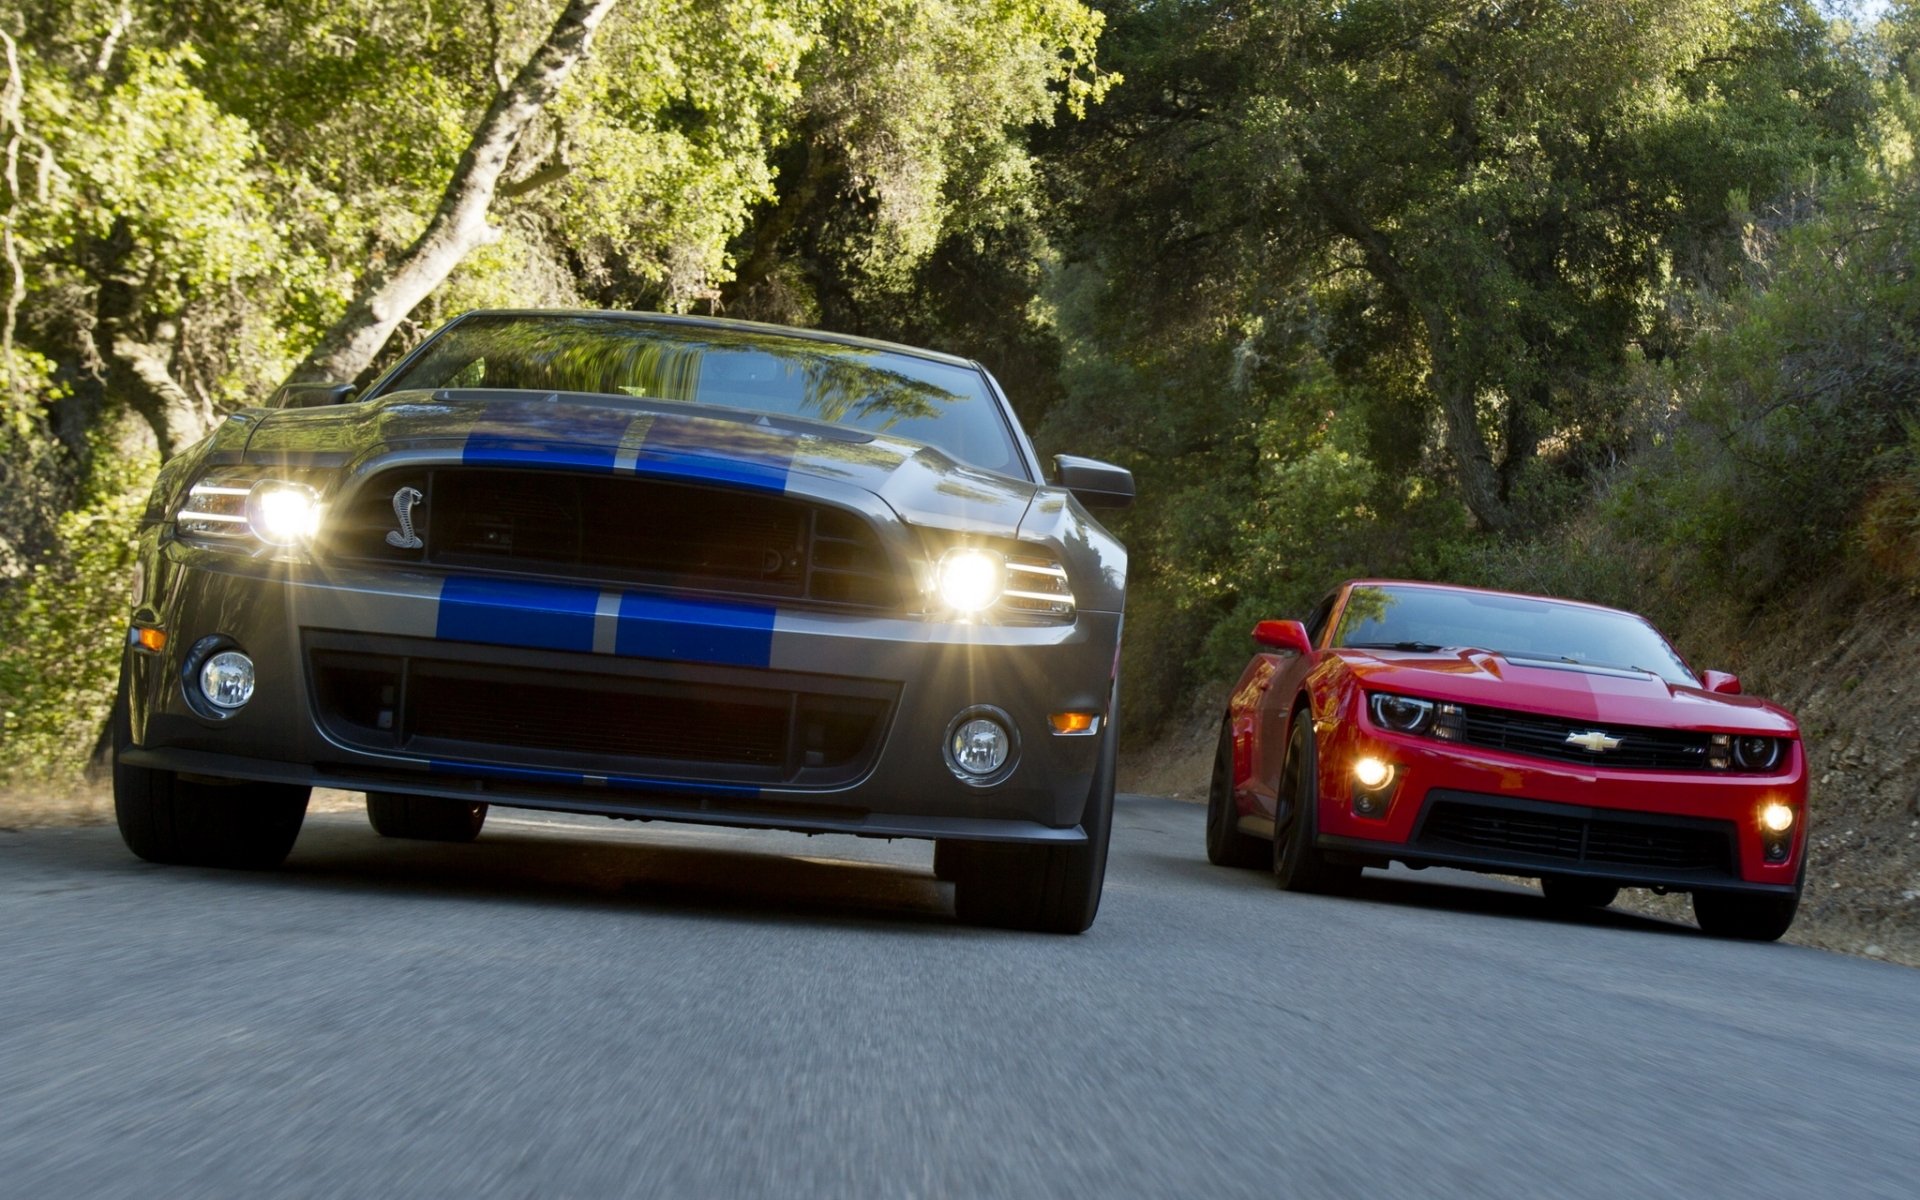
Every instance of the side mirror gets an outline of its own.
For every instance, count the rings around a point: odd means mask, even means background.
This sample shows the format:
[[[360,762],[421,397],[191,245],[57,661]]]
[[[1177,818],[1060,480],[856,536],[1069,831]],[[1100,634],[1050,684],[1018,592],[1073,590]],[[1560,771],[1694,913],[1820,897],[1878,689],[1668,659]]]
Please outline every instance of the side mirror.
[[[1705,690],[1714,693],[1732,695],[1742,694],[1742,686],[1737,676],[1729,673],[1711,670],[1702,672],[1702,682]]]
[[[1054,457],[1055,476],[1059,486],[1066,488],[1089,509],[1119,509],[1131,506],[1135,497],[1135,487],[1131,472],[1118,466],[1087,458],[1062,454]]]
[[[1292,620],[1262,620],[1257,623],[1251,634],[1258,644],[1277,650],[1301,654],[1309,653],[1311,648],[1305,627],[1301,622]]]
[[[268,403],[268,407],[285,409],[319,407],[345,403],[352,399],[357,390],[352,384],[338,383],[294,383],[283,385],[274,392]]]

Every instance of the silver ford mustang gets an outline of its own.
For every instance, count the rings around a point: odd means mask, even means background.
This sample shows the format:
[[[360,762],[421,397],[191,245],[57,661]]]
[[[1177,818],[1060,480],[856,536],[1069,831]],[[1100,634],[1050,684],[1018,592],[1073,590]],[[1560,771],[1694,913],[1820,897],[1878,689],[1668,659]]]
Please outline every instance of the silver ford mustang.
[[[253,867],[278,864],[296,840],[312,785],[365,791],[373,827],[383,835],[465,842],[478,834],[490,804],[651,819],[936,840],[935,863],[963,919],[1078,933],[1098,911],[1111,817],[1126,552],[1087,512],[1132,501],[1132,476],[1110,465],[1059,455],[1046,473],[992,376],[969,360],[874,341],[729,321],[600,312],[478,312],[450,322],[356,399],[345,386],[288,386],[265,408],[242,411],[162,470],[145,516],[114,737],[118,827],[133,853],[153,861]]]

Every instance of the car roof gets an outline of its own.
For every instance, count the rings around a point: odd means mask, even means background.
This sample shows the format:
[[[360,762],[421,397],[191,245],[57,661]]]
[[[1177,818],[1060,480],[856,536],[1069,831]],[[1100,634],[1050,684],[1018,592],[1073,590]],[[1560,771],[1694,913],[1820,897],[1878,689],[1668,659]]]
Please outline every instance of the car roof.
[[[1625,615],[1646,623],[1647,617],[1629,610],[1561,597],[1430,581],[1370,578],[1356,578],[1342,582],[1335,590],[1343,593],[1360,586],[1404,587],[1538,600],[1596,611]]]
[[[469,310],[448,321],[449,326],[473,317],[544,317],[599,318],[640,323],[763,333],[778,336],[909,355],[952,365],[978,369],[978,362],[960,356],[916,346],[824,330],[726,318],[652,312],[582,308],[500,308]]]

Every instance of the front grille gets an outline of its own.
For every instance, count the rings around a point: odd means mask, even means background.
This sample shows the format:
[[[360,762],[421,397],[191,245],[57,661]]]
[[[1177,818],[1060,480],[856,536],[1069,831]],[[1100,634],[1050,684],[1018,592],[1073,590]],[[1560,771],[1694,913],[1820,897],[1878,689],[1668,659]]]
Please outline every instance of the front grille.
[[[1621,726],[1484,707],[1464,707],[1459,740],[1467,744],[1536,757],[1623,769],[1702,770],[1709,768],[1709,734],[1701,732]],[[1593,750],[1567,741],[1569,736],[1599,733],[1620,742],[1611,749]]]
[[[855,694],[822,693],[795,686],[743,686],[724,672],[715,681],[569,670],[526,664],[457,661],[317,647],[310,654],[316,713],[329,733],[344,744],[374,751],[571,770],[593,775],[634,774],[825,786],[862,776],[877,753],[891,703],[878,686],[837,685]]]
[[[895,574],[871,525],[853,513],[783,497],[638,477],[490,468],[445,467],[387,472],[364,486],[346,509],[331,520],[323,553],[332,557],[618,585],[641,585],[713,594],[780,599],[870,609],[896,608],[900,597]],[[394,498],[410,487],[420,494],[408,513],[420,547],[393,544],[405,540]]]
[[[1439,853],[1486,852],[1512,857],[1514,865],[1561,864],[1711,874],[1732,873],[1734,829],[1731,822],[1612,813],[1526,801],[1485,802],[1462,793],[1435,792],[1430,800],[1414,843]]]

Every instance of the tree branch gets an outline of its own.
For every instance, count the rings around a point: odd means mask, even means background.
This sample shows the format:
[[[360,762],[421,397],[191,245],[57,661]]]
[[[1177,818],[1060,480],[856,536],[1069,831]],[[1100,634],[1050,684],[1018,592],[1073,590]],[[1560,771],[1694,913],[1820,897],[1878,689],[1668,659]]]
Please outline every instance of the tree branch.
[[[426,229],[390,269],[371,274],[348,309],[288,378],[288,382],[353,380],[367,368],[397,326],[474,248],[500,236],[486,220],[513,152],[528,126],[549,104],[580,60],[588,53],[594,32],[618,0],[570,0],[548,35],[507,88],[496,95],[461,158]]]

